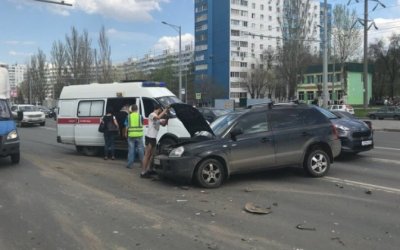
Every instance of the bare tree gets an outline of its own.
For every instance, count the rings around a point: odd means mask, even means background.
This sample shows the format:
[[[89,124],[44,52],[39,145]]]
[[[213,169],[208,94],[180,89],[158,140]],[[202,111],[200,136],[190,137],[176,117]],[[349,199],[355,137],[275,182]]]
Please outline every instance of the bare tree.
[[[53,71],[55,76],[54,89],[54,98],[58,98],[60,94],[62,89],[66,84],[66,79],[65,79],[67,71],[67,59],[66,50],[64,44],[60,41],[56,42],[54,42],[52,47],[51,54],[52,59]]]
[[[67,63],[69,71],[71,84],[85,84],[89,83],[92,79],[91,72],[91,67],[93,64],[93,55],[91,47],[91,41],[89,38],[88,33],[86,30],[81,37],[75,27],[72,27],[71,34],[70,36],[66,35],[66,45]]]
[[[246,86],[249,93],[252,99],[262,98],[268,89],[268,93],[271,93],[273,91],[272,76],[272,65],[274,56],[272,50],[268,50],[263,53],[262,61],[252,66],[254,67],[250,72],[250,77],[247,82]]]
[[[93,79],[92,71],[93,59],[93,51],[91,47],[91,39],[90,39],[87,31],[85,30],[80,38],[79,51],[79,57],[81,58],[80,63],[81,73],[80,77],[81,79],[81,83],[84,83],[89,84]]]
[[[112,69],[111,54],[111,50],[104,26],[101,29],[98,42],[100,50],[99,60],[101,69],[101,76],[99,80],[99,82],[110,82],[111,80]],[[97,71],[97,66],[98,64],[96,60],[96,63],[96,69]]]
[[[28,66],[28,94],[30,99],[29,103],[37,102],[42,103],[46,96],[47,85],[45,76],[46,64],[46,56],[43,51],[39,49],[37,54],[31,56],[29,65]]]
[[[283,18],[280,22],[283,36],[283,43],[282,47],[278,47],[278,70],[280,74],[280,78],[286,82],[286,98],[293,98],[295,95],[296,87],[304,72],[308,64],[306,59],[312,48],[312,43],[315,42],[314,38],[317,33],[317,28],[314,23],[311,2],[310,0],[284,0]]]
[[[343,93],[346,94],[347,85],[345,79],[345,64],[361,47],[361,39],[360,26],[357,22],[357,15],[355,10],[350,11],[346,5],[339,4],[334,6],[333,15],[334,29],[332,33],[333,37],[333,45],[339,61],[341,74],[341,84]]]

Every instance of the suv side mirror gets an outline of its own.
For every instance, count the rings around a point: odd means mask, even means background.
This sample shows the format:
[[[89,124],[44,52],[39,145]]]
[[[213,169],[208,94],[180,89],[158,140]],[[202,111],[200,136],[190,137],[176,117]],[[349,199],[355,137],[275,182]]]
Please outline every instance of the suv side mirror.
[[[231,137],[232,140],[236,141],[236,137],[239,135],[243,134],[243,129],[239,127],[236,127],[238,128],[234,128],[230,133]]]
[[[17,121],[22,121],[23,119],[23,111],[18,111],[17,114]]]

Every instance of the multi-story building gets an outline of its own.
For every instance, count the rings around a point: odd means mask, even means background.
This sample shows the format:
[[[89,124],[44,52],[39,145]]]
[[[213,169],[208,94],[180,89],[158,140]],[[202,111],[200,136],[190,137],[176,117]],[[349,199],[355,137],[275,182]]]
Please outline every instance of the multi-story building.
[[[327,86],[329,93],[329,100],[333,103],[341,103],[341,102],[354,105],[359,105],[363,104],[363,64],[359,63],[346,63],[344,69],[345,70],[344,79],[341,79],[340,69],[339,65],[331,64],[328,65],[328,79]],[[323,69],[322,65],[313,65],[308,67],[303,77],[303,80],[297,85],[297,96],[300,101],[310,103],[316,99],[321,99],[321,97],[323,86]],[[372,81],[372,66],[370,66],[368,70],[368,99],[371,99]]]
[[[24,81],[26,72],[27,70],[27,66],[24,64],[13,64],[7,66],[9,74],[9,80],[11,92],[11,97],[17,97],[17,88],[20,84],[20,83]]]
[[[146,54],[143,58],[139,59],[129,58],[128,61],[119,66],[123,68],[124,75],[125,75],[123,79],[131,80],[135,78],[135,73],[139,72],[145,75],[151,74],[155,70],[164,67],[165,63],[169,61],[172,63],[172,67],[176,69],[177,75],[179,71],[179,51],[173,50],[167,49],[169,50],[164,50],[162,54],[157,55],[153,54]],[[189,71],[191,66],[194,60],[194,54],[193,45],[186,45],[181,51],[181,55],[182,71],[185,72]]]
[[[251,70],[259,67],[266,50],[275,52],[283,46],[283,32],[289,23],[285,21],[284,7],[289,5],[285,0],[195,0],[195,68],[196,82],[198,86],[206,82],[217,85],[222,89],[224,94],[221,98],[239,99],[249,97],[247,89],[247,81]],[[318,1],[310,0],[310,6],[308,7],[309,17],[307,24],[310,28],[308,32],[313,33],[314,43],[309,49],[314,53],[319,53],[319,31],[317,27],[320,21],[320,5]]]

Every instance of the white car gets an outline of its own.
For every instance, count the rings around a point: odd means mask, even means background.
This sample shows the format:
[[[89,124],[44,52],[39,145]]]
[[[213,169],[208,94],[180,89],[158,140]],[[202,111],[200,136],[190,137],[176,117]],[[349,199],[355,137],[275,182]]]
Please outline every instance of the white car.
[[[329,106],[329,110],[334,111],[344,111],[354,115],[354,110],[352,106],[347,104],[340,104],[336,105],[331,105]]]
[[[19,104],[17,105],[13,105],[11,108],[12,113],[14,117],[18,117],[18,114],[20,111],[24,113],[23,114],[22,120],[18,121],[18,125],[22,127],[27,124],[40,124],[40,126],[44,126],[45,124],[46,119],[45,117],[45,113],[39,110],[36,106],[28,104]]]

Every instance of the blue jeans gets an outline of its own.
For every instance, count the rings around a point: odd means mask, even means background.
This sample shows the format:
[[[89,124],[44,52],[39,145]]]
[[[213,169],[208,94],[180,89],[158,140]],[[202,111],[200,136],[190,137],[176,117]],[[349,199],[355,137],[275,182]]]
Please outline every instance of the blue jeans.
[[[139,158],[142,162],[144,154],[143,138],[141,137],[128,137],[128,160],[127,167],[132,167],[133,164],[135,160],[136,150]]]
[[[104,156],[107,157],[109,156],[109,153],[111,153],[111,156],[114,157],[115,155],[115,144],[114,139],[115,135],[111,133],[104,133],[105,146],[104,147]]]

